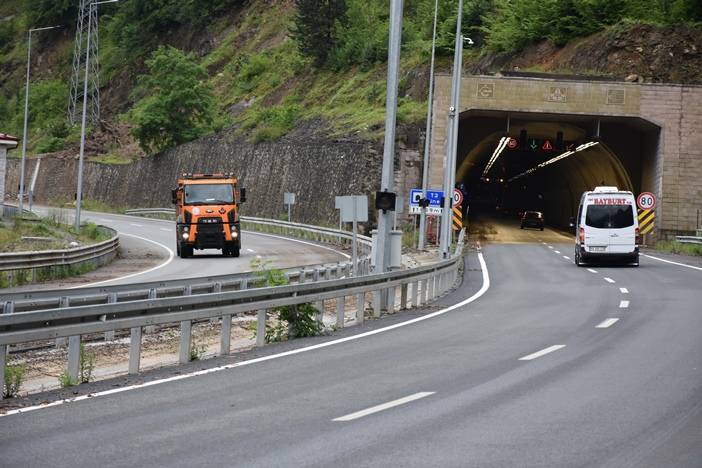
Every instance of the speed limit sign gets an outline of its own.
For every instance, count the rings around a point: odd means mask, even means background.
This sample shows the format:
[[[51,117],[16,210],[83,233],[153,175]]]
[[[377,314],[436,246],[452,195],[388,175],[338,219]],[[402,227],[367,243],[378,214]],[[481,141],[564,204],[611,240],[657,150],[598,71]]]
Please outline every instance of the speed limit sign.
[[[639,194],[637,198],[637,206],[642,210],[652,210],[656,208],[657,201],[655,195],[649,192],[644,192]]]
[[[463,196],[462,192],[458,189],[454,187],[453,196],[453,206],[461,206],[463,202]]]

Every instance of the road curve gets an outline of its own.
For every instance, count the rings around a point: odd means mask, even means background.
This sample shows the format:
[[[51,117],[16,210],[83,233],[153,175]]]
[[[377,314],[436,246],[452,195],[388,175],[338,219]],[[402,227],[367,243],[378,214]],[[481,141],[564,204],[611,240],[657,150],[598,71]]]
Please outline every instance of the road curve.
[[[181,259],[175,255],[175,227],[173,221],[114,214],[91,212],[82,212],[82,220],[109,226],[117,230],[123,239],[133,245],[156,252],[164,258],[159,263],[142,271],[137,271],[95,284],[111,285],[217,275],[242,272],[251,270],[250,261],[259,256],[269,261],[272,267],[284,268],[305,265],[331,263],[347,259],[345,255],[325,246],[267,234],[243,231],[241,257],[235,258],[222,256],[221,251],[212,249],[195,251],[195,256],[187,259]],[[72,222],[73,211],[61,210],[68,222]],[[54,209],[41,208],[41,212],[45,214]]]
[[[198,466],[214,464],[253,467],[290,466],[471,466],[566,466],[699,467],[702,460],[702,315],[699,310],[701,272],[642,257],[640,268],[593,267],[577,268],[569,257],[572,244],[537,244],[489,245],[484,252],[491,279],[490,289],[479,299],[463,307],[411,325],[295,355],[152,386],[0,418],[0,464],[7,466],[73,466],[81,464],[105,466]],[[449,306],[475,294],[483,279],[475,253],[466,258],[467,279],[456,291],[440,300],[438,306]]]

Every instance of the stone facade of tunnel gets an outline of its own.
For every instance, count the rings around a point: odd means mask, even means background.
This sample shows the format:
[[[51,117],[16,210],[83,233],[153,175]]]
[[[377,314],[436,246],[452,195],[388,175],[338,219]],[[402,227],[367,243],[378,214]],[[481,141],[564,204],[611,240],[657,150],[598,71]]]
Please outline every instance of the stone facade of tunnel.
[[[659,238],[695,231],[699,212],[702,217],[702,87],[670,84],[644,84],[607,81],[581,81],[534,78],[483,76],[465,76],[462,80],[459,112],[474,111],[493,111],[503,113],[539,113],[583,116],[640,118],[660,128],[651,152],[656,157],[648,158],[641,170],[640,180],[635,181],[634,186],[655,193],[659,199],[656,232]],[[448,114],[450,104],[451,76],[437,74],[433,112],[430,168],[429,177],[431,187],[441,187],[445,162]]]

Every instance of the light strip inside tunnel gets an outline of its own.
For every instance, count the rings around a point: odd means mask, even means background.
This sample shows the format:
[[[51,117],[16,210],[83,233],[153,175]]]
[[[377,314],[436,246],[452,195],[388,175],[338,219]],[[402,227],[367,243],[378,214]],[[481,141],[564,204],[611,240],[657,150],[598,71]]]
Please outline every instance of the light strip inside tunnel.
[[[576,153],[596,145],[600,142],[591,141],[580,145],[573,151],[567,151],[560,155],[541,163],[536,166],[529,169],[509,179],[508,182],[511,182],[525,176],[530,174],[539,169],[563,159]]]
[[[505,147],[510,139],[509,137],[502,137],[500,140],[485,168],[483,172],[482,177],[486,177],[491,168],[494,164]]]

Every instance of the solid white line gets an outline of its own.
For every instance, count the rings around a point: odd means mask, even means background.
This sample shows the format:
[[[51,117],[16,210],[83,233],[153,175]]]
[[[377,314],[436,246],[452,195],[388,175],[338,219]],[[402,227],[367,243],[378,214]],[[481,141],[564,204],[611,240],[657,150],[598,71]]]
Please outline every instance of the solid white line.
[[[560,251],[556,250],[554,250],[554,253],[558,254],[562,253]]]
[[[612,279],[608,277],[604,277],[604,280],[608,282],[609,283],[615,283],[615,280]]]
[[[601,329],[608,328],[618,321],[619,321],[619,318],[608,318],[596,326],[595,328],[599,328]]]
[[[628,294],[629,292],[627,288],[621,287],[619,288],[621,293],[624,294]]]
[[[702,271],[702,268],[689,265],[672,261],[645,254],[641,254],[644,256],[652,259],[671,264],[697,270]]]
[[[343,256],[350,260],[351,256],[342,252],[336,250],[332,248],[309,242],[297,239],[286,237],[269,234],[260,233],[253,231],[242,231],[254,235],[274,238],[304,244],[331,251]]]
[[[518,359],[522,361],[527,361],[532,360],[561,349],[567,345],[554,345],[549,347],[531,354],[522,357]]]
[[[586,270],[592,273],[597,274],[597,271],[593,269],[589,268]]]
[[[143,225],[134,223],[130,223],[131,226],[138,227],[143,227]]]
[[[333,419],[333,421],[337,421],[344,422],[353,420],[395,407],[433,395],[436,392],[419,392],[402,398],[378,405],[356,412],[340,417]]]
[[[570,259],[569,257],[564,255],[563,258],[567,260],[571,260]]]
[[[490,286],[490,278],[482,252],[478,252],[478,259],[481,266],[483,283],[479,291],[467,299],[448,307],[426,315],[367,332],[321,343],[280,353],[193,372],[188,374],[183,374],[167,378],[150,381],[145,383],[128,386],[57,401],[50,403],[20,408],[0,414],[0,418],[6,416],[33,411],[53,406],[109,395],[194,377],[245,366],[320,349],[382,333],[440,316],[469,304],[483,296]]]
[[[88,287],[130,278],[157,270],[163,268],[173,261],[175,254],[170,248],[163,244],[137,235],[120,232],[119,234],[139,239],[156,245],[164,249],[168,252],[168,259],[162,263],[156,266],[146,270],[130,274],[121,277],[75,286],[68,289],[76,289]]]
[[[630,303],[630,301],[626,300],[622,300],[621,302],[620,300],[619,308],[628,308]]]

